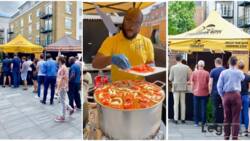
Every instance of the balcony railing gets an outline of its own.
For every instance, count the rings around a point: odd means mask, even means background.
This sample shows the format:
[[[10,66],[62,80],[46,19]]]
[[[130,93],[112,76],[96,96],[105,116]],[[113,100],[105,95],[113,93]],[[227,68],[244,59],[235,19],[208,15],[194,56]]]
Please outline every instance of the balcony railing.
[[[228,10],[225,12],[220,11],[222,12],[220,12],[222,17],[225,18],[233,18],[233,10]]]
[[[238,27],[245,28],[250,27],[250,17],[239,17],[238,23]]]
[[[40,19],[47,19],[53,16],[52,10],[50,11],[49,9],[49,12],[41,12],[40,15]]]
[[[44,47],[45,47],[52,43],[52,40],[41,40],[40,44]]]
[[[8,29],[7,32],[9,34],[14,34],[14,31],[10,29]]]
[[[240,1],[238,5],[241,6],[249,6],[250,5],[250,1],[242,1],[241,3]]]
[[[47,34],[45,33],[49,33],[53,31],[52,28],[53,27],[47,27],[43,28],[44,27],[40,28],[40,33]]]

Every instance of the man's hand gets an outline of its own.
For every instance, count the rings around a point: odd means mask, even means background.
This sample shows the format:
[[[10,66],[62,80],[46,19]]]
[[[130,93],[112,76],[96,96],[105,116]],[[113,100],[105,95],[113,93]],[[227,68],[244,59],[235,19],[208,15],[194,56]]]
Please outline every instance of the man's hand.
[[[111,63],[122,69],[129,69],[131,66],[126,56],[122,54],[117,54],[119,55],[113,55],[111,59]]]

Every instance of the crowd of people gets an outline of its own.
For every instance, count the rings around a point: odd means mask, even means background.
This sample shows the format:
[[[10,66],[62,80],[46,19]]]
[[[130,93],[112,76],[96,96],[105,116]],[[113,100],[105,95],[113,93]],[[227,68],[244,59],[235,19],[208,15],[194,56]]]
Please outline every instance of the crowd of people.
[[[54,105],[54,98],[55,94],[59,96],[59,100],[62,106],[62,111],[60,115],[55,118],[55,120],[60,122],[65,121],[66,114],[66,110],[70,111],[69,112],[69,116],[73,114],[75,110],[81,110],[81,98],[79,93],[81,86],[81,62],[78,57],[69,57],[68,62],[69,67],[65,66],[67,61],[65,56],[58,56],[55,61],[51,55],[51,54],[47,53],[45,58],[44,54],[41,54],[39,59],[34,58],[32,62],[30,57],[27,58],[24,56],[20,59],[16,53],[12,59],[6,54],[2,62],[2,69],[3,83],[2,87],[4,88],[8,85],[13,88],[18,88],[21,83],[20,81],[20,77],[23,83],[23,89],[24,91],[28,90],[28,83],[27,81],[29,77],[33,82],[34,93],[37,93],[36,98],[41,98],[40,102],[45,105],[47,101],[47,97],[49,86],[50,88],[50,105]],[[69,104],[66,103],[66,96],[68,93],[68,98]],[[42,92],[41,87],[43,86],[43,97],[41,94]]]
[[[238,135],[240,130],[241,123],[244,124],[245,130],[244,132],[247,137],[248,135],[248,131],[249,117],[248,113],[249,109],[249,100],[248,93],[250,80],[250,76],[244,71],[245,65],[242,60],[238,61],[237,57],[233,56],[228,60],[229,68],[227,69],[223,67],[223,60],[220,58],[216,58],[214,61],[215,67],[209,72],[204,69],[206,63],[202,60],[199,60],[193,71],[190,67],[183,63],[182,55],[178,54],[176,57],[177,64],[176,64],[170,68],[170,72],[169,79],[172,83],[172,89],[174,100],[174,118],[173,122],[178,124],[179,115],[179,102],[180,100],[181,114],[181,122],[185,124],[186,106],[185,99],[185,95],[188,91],[189,86],[191,86],[191,91],[193,94],[193,118],[195,127],[199,126],[200,121],[202,126],[205,126],[207,119],[207,106],[209,97],[210,97],[212,104],[213,125],[215,129],[220,125],[224,125],[224,139],[226,140],[230,139],[230,134],[232,137],[232,139],[238,139]]]

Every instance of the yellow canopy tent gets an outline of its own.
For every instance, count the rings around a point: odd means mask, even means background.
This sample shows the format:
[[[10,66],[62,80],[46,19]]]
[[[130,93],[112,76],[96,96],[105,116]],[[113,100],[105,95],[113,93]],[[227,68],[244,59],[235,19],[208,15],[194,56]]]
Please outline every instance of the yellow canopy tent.
[[[32,43],[30,42],[21,35],[18,35],[18,36],[14,38],[14,39],[9,42],[5,44],[0,46],[0,51],[4,52],[5,53],[42,53],[43,51],[43,47],[40,46]]]
[[[192,30],[178,35],[170,36],[169,39],[169,46],[172,51],[189,52],[196,52],[213,51],[217,52],[230,51],[245,51],[249,50],[249,43],[250,35],[241,30],[229,22],[224,19],[215,11],[213,11],[208,17],[204,23]]]
[[[107,13],[116,12],[124,12],[130,8],[134,7],[137,8],[143,9],[152,5],[155,2],[84,2],[83,5],[83,10],[84,14],[96,14],[96,5],[100,7],[102,11],[103,12]]]

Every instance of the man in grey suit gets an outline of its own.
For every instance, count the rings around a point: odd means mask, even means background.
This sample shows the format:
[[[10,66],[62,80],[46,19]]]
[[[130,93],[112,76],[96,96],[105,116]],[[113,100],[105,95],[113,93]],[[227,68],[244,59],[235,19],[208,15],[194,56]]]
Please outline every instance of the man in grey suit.
[[[186,65],[181,63],[182,59],[182,55],[180,54],[179,53],[176,57],[176,59],[177,63],[170,68],[170,72],[169,79],[172,83],[172,89],[174,101],[174,123],[178,124],[179,114],[179,102],[180,100],[181,114],[181,122],[184,123],[185,123],[186,106],[185,105],[185,94],[187,91],[187,84],[189,80],[189,78],[191,74],[191,69]]]

